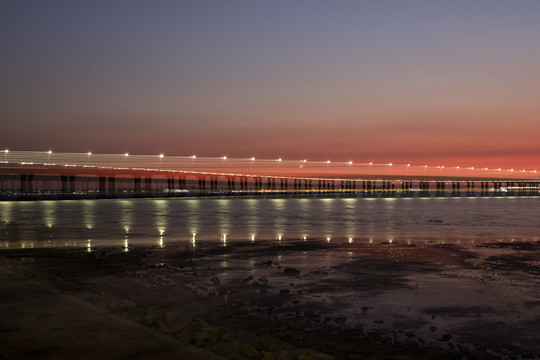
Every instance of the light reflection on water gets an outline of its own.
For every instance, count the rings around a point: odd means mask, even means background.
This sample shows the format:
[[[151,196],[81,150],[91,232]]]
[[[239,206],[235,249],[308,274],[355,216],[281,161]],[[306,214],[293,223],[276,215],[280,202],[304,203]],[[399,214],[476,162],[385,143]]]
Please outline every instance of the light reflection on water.
[[[0,240],[1,247],[83,246],[88,247],[102,245],[122,246],[126,251],[134,244],[147,244],[165,247],[172,243],[183,242],[192,246],[214,243],[224,245],[237,241],[284,241],[301,239],[307,241],[317,239],[329,242],[402,243],[413,244],[419,242],[462,242],[527,240],[536,241],[538,235],[536,230],[540,224],[536,211],[538,199],[532,197],[513,198],[384,199],[176,199],[136,199],[68,201],[0,202],[1,233]]]

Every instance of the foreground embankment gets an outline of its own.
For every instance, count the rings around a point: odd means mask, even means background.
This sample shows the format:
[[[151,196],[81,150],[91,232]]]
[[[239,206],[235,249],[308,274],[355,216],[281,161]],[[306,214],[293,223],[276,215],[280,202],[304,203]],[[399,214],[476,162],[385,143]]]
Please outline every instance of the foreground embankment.
[[[169,358],[289,359],[505,359],[533,358],[540,355],[538,323],[540,315],[540,299],[537,291],[540,275],[539,243],[535,242],[452,243],[426,242],[419,244],[395,243],[329,243],[323,239],[308,241],[233,243],[222,246],[141,246],[129,248],[92,248],[14,249],[1,251],[2,281],[2,353],[5,358],[65,357],[92,358]]]

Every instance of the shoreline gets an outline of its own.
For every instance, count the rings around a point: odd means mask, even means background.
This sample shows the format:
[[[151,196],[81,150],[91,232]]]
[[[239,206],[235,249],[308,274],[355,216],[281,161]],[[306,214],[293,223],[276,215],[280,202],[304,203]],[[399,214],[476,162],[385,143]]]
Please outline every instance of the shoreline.
[[[227,250],[213,246],[195,249],[180,244],[163,249],[156,246],[135,246],[125,253],[122,249],[102,247],[84,251],[80,249],[16,249],[0,251],[0,264],[28,277],[188,344],[226,356],[233,354],[240,359],[284,358],[289,359],[350,359],[363,358],[382,359],[391,356],[431,359],[471,357],[481,359],[511,359],[540,354],[537,341],[540,335],[534,326],[540,305],[533,288],[540,275],[538,265],[539,243],[500,243],[480,244],[475,248],[446,244],[419,245],[393,244],[326,244],[322,241],[305,243],[301,241],[227,244]],[[525,306],[518,311],[509,305],[517,299],[502,300],[492,294],[518,292]],[[456,294],[467,289],[470,293],[460,299]],[[533,282],[527,287],[524,280]]]

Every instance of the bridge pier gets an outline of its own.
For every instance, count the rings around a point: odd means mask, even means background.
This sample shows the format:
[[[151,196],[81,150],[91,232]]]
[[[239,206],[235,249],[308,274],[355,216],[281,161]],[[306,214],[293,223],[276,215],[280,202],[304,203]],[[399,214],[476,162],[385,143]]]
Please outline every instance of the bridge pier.
[[[34,191],[34,182],[33,175],[20,175],[20,192],[23,194],[33,193]]]
[[[108,179],[108,192],[111,193],[115,193],[116,189],[115,184],[115,177],[111,176]]]
[[[133,178],[133,188],[135,193],[140,193],[141,189],[141,178]]]
[[[145,177],[144,180],[144,192],[147,193],[151,193],[152,189],[152,178],[150,177]]]
[[[198,189],[199,193],[203,193],[205,191],[206,187],[206,178],[204,177],[199,177],[198,180]]]

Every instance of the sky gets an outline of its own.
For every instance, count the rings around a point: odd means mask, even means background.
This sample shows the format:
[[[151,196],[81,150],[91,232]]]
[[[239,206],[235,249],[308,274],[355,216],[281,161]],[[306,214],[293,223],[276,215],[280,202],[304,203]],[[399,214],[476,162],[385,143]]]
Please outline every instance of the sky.
[[[457,166],[508,167],[540,170],[540,1],[457,0],[449,1],[321,1],[317,0],[275,1],[180,1],[54,1],[7,0],[0,2],[0,148],[36,151],[153,154],[301,159]]]

